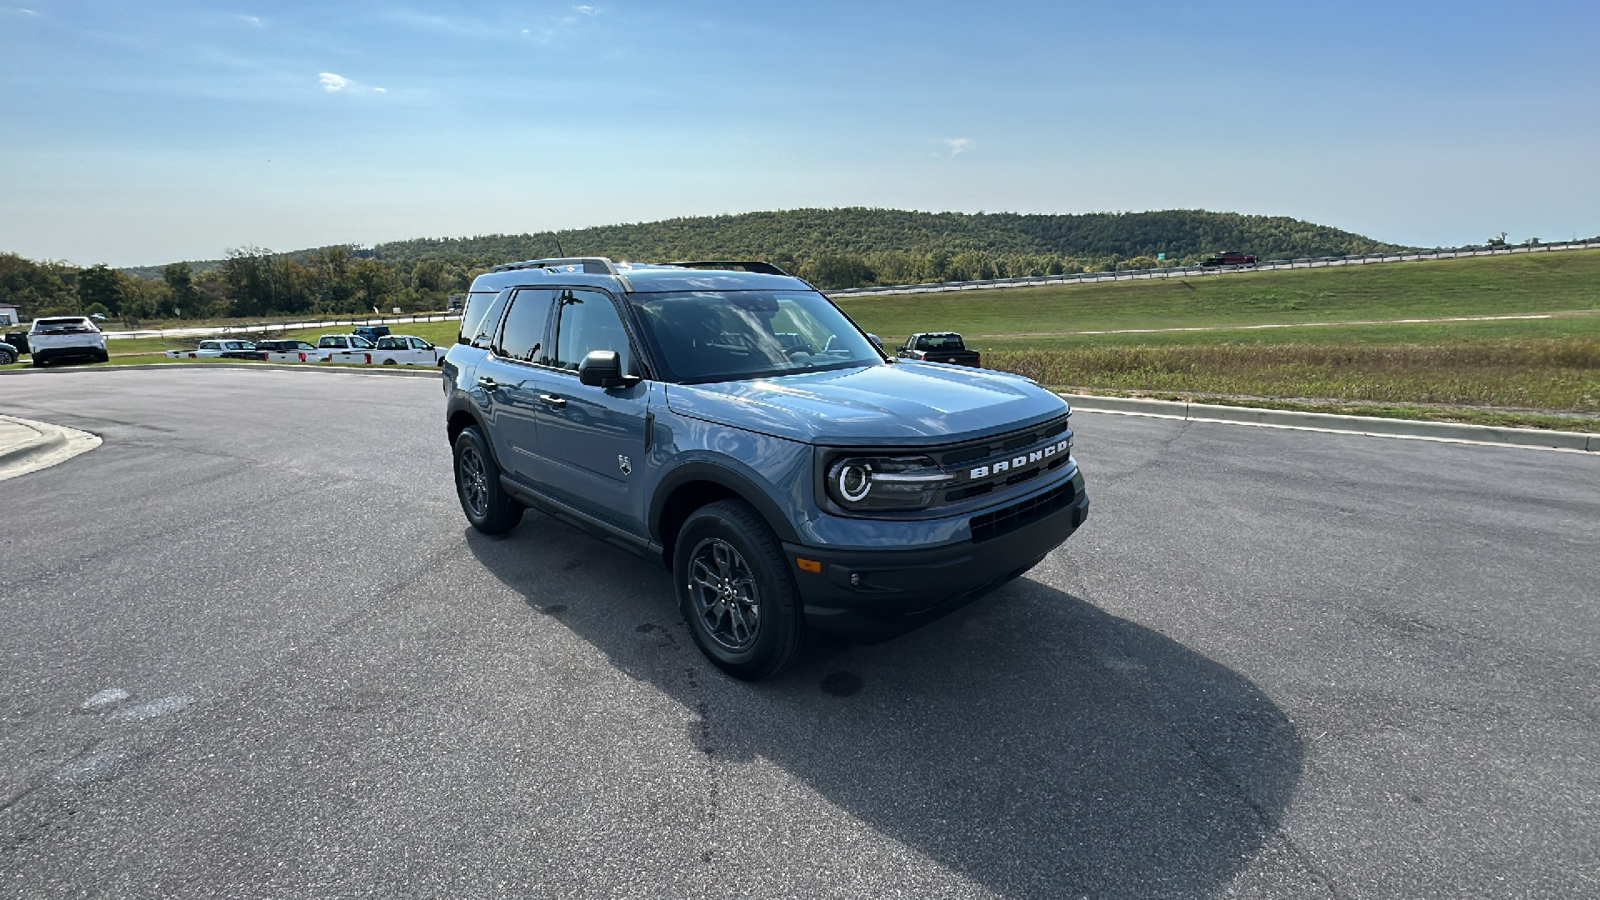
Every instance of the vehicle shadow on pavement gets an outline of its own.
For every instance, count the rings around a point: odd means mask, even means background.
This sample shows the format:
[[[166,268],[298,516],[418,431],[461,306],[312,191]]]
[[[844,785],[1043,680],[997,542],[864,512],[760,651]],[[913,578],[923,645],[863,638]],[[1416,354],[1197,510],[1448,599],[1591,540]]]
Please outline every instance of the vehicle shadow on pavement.
[[[1007,896],[1202,896],[1225,888],[1273,894],[1272,886],[1251,881],[1298,871],[1314,882],[1317,875],[1277,828],[1300,778],[1303,744],[1292,723],[1251,681],[1170,639],[1027,577],[930,626],[881,645],[856,646],[826,639],[813,640],[799,664],[774,680],[750,685],[724,676],[697,652],[674,605],[668,573],[532,512],[512,535],[496,539],[469,532],[467,544],[488,570],[527,601],[531,614],[553,615],[630,677],[659,687],[698,718],[695,743],[706,756],[732,766],[767,760],[889,841],[898,842],[988,890]],[[772,830],[814,839],[817,822],[783,822],[802,813],[769,809]]]

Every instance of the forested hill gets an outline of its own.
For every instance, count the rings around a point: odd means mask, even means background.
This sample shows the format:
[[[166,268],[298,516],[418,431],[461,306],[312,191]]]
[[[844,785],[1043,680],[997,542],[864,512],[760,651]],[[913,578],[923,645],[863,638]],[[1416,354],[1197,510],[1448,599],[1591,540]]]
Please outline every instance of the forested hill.
[[[691,259],[760,259],[772,261],[823,289],[917,282],[950,281],[1155,267],[1161,253],[1169,265],[1192,263],[1221,250],[1239,250],[1266,259],[1337,255],[1396,249],[1359,235],[1293,219],[1190,210],[1072,215],[966,214],[853,208],[799,210],[690,218],[532,234],[399,241],[371,247],[338,246],[286,251],[251,246],[230,248],[224,260],[122,270],[29,260],[0,252],[0,301],[25,307],[27,316],[96,312],[131,323],[138,320],[363,312],[376,309],[431,310],[444,308],[450,294],[466,291],[475,275],[498,263],[541,257],[599,255],[627,261],[656,262]]]
[[[1169,261],[1193,261],[1223,249],[1238,249],[1268,258],[1338,255],[1395,249],[1365,236],[1295,219],[1190,210],[1062,215],[931,213],[881,209],[810,209],[689,218],[521,235],[496,235],[455,239],[420,239],[376,245],[370,252],[377,258],[402,264],[421,259],[438,258],[478,265],[557,255],[557,241],[565,255],[600,255],[638,261],[708,258],[757,258],[803,267],[825,255],[859,260],[874,272],[864,280],[883,281],[917,280],[896,275],[985,277],[977,273],[937,271],[941,258],[947,268],[958,255],[969,265],[984,257],[995,269],[1110,268],[1164,253]]]

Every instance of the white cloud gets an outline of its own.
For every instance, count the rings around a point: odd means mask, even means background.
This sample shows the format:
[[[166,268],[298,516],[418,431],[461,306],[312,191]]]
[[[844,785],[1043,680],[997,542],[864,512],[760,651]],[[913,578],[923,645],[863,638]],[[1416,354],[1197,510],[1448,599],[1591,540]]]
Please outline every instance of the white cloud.
[[[39,17],[39,13],[35,10],[24,8],[7,8],[6,12],[16,15],[20,15],[32,17]]]
[[[949,156],[953,157],[962,154],[971,148],[971,140],[966,138],[947,138],[939,141],[948,147],[949,151]]]
[[[331,72],[323,72],[318,75],[321,87],[326,91],[332,93],[346,93],[350,94],[367,93],[384,94],[388,93],[387,88],[365,85],[353,79]]]
[[[265,27],[263,21],[260,17],[251,15],[239,15],[236,17],[239,21],[257,28]]]
[[[571,8],[575,11],[581,14],[589,16],[596,16],[602,11],[597,8],[587,5],[579,5]]]

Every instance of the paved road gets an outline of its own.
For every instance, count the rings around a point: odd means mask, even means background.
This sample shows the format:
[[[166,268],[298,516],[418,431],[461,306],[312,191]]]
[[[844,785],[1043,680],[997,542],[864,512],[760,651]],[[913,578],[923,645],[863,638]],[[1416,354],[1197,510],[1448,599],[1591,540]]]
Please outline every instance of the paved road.
[[[755,687],[723,678],[700,659],[670,603],[667,575],[539,515],[500,540],[469,532],[453,500],[434,380],[317,371],[53,371],[0,377],[7,412],[100,433],[104,446],[57,467],[0,483],[0,896],[208,896],[1111,897],[1591,897],[1600,886],[1600,582],[1600,458],[1080,413],[1079,448],[1096,506],[1088,527],[1026,578],[959,614],[883,646],[815,645],[791,676]]]

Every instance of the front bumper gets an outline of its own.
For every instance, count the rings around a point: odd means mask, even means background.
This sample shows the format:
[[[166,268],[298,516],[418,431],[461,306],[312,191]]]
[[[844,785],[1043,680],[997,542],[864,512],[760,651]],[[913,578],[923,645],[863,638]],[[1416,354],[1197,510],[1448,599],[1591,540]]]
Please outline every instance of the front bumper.
[[[1051,490],[1016,501],[1001,509],[971,517],[975,539],[931,549],[831,550],[784,542],[784,551],[793,566],[809,628],[854,640],[879,642],[919,627],[981,597],[1033,567],[1074,532],[1087,518],[1089,502],[1080,472]],[[800,568],[797,559],[820,562],[820,572]]]

